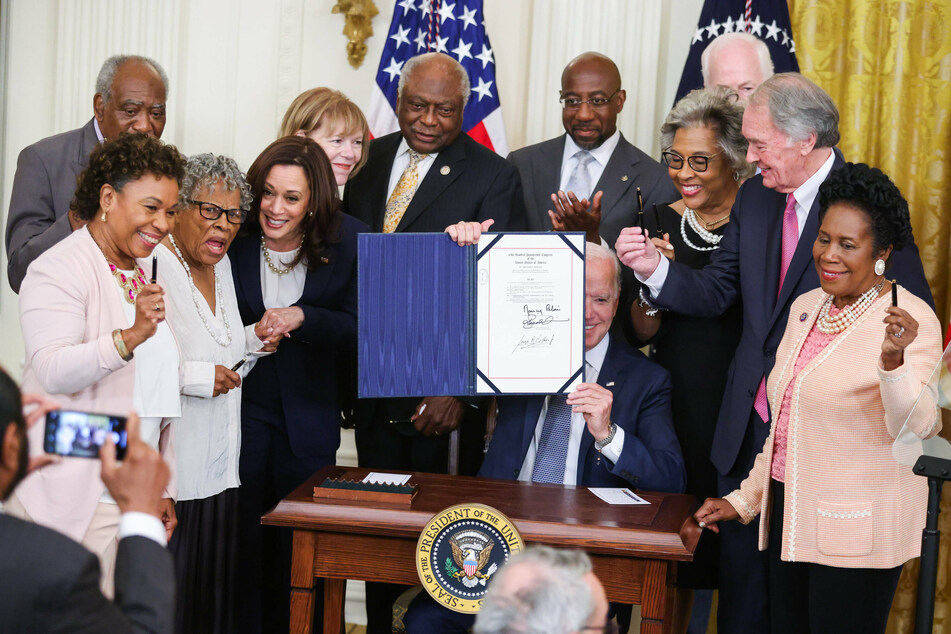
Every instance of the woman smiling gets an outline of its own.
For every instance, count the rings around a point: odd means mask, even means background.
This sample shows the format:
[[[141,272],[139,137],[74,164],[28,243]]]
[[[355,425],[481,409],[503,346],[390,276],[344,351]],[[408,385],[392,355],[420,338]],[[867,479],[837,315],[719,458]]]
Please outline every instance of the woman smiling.
[[[903,563],[919,555],[926,513],[927,483],[892,458],[892,443],[904,424],[921,438],[933,437],[941,427],[930,392],[921,393],[942,352],[940,326],[934,313],[924,301],[898,288],[898,307],[890,304],[891,284],[883,275],[891,252],[905,245],[912,235],[907,204],[896,187],[881,171],[862,164],[849,164],[831,174],[819,189],[820,227],[812,252],[821,287],[795,300],[767,387],[773,425],[763,450],[740,488],[722,499],[708,499],[695,515],[701,526],[717,531],[717,521],[739,519],[746,523],[762,512],[759,549],[768,551],[770,612],[773,633],[833,631],[883,632]]]

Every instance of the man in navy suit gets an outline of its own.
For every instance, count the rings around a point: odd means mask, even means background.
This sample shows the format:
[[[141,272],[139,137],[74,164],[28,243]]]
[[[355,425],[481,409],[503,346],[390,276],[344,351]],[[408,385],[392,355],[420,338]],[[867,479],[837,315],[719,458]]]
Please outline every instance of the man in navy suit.
[[[612,337],[608,332],[618,306],[620,287],[620,263],[609,249],[591,242],[586,245],[585,326],[585,382],[559,403],[559,395],[499,397],[497,424],[479,477],[595,487],[631,487],[654,491],[683,492],[686,479],[683,461],[671,418],[671,384],[669,374],[619,337]],[[453,612],[432,600],[426,593],[419,593],[404,621],[408,632],[466,632],[475,617]]]
[[[718,490],[722,496],[737,488],[748,473],[768,434],[770,417],[765,396],[765,377],[772,368],[793,299],[820,285],[812,259],[812,247],[818,233],[818,188],[831,171],[846,164],[834,146],[838,143],[838,110],[829,95],[799,73],[784,73],[770,77],[753,94],[744,115],[743,133],[749,142],[747,159],[762,171],[740,187],[723,240],[706,268],[695,270],[662,257],[636,226],[623,230],[616,244],[620,258],[649,290],[652,304],[689,315],[716,316],[737,301],[743,301],[744,329],[731,366],[710,457],[719,472]],[[757,550],[758,520],[746,525],[722,527],[718,629],[725,632],[769,632],[766,556]],[[912,244],[892,254],[892,267],[888,276],[933,305],[916,246]]]
[[[463,113],[470,91],[467,72],[454,58],[440,53],[430,53],[411,58],[404,65],[399,82],[397,109],[400,131],[373,140],[369,149],[369,161],[347,184],[344,195],[344,211],[368,224],[372,232],[440,232],[456,222],[494,220],[495,231],[521,230],[523,219],[519,178],[516,169],[499,156],[462,133]],[[460,426],[460,474],[475,474],[482,457],[485,412],[454,397],[429,397],[422,399],[370,399],[359,401],[355,408],[355,428],[359,465],[372,468],[446,473],[449,452],[448,433]],[[391,631],[393,601],[404,590],[399,586],[367,583],[368,633]]]

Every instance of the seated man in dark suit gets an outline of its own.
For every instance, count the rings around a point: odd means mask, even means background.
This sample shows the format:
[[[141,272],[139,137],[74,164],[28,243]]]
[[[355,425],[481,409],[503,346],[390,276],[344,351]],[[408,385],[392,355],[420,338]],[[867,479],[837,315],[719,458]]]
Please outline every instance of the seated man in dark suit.
[[[93,101],[94,117],[81,128],[45,138],[23,149],[19,155],[10,198],[5,237],[8,258],[7,271],[11,287],[17,292],[31,262],[47,249],[87,223],[68,211],[78,176],[85,167],[89,155],[100,142],[116,139],[123,132],[140,132],[160,138],[165,127],[168,78],[159,63],[144,57],[118,54],[106,60],[98,73]]]
[[[157,512],[165,486],[170,478],[169,468],[158,453],[139,439],[138,417],[132,414],[127,422],[128,448],[121,466],[116,461],[114,447],[110,444],[102,450],[102,478],[122,513],[119,530],[120,539],[115,572],[116,601],[109,601],[100,591],[98,558],[79,544],[53,530],[0,513],[0,632],[171,632],[174,613],[174,581],[172,560],[165,548],[165,529]],[[0,369],[0,500],[5,500],[28,471],[27,436],[19,389],[10,377]],[[28,417],[35,422],[56,405],[41,403]]]
[[[585,382],[567,396],[500,396],[497,424],[479,477],[596,487],[631,487],[654,491],[683,492],[685,485],[684,465],[671,418],[671,383],[667,371],[652,362],[621,339],[607,333],[619,303],[620,264],[610,249],[591,243],[586,244]],[[473,616],[452,612],[422,593],[414,600],[404,621],[408,632],[463,632],[472,625]]]

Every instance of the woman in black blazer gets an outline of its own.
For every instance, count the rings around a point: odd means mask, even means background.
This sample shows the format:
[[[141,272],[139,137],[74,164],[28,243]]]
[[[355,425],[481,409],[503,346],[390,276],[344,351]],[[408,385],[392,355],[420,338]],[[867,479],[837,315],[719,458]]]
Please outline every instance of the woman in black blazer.
[[[284,338],[275,354],[260,358],[243,383],[239,497],[241,514],[242,632],[288,631],[291,531],[260,526],[260,517],[317,470],[333,462],[340,440],[340,409],[336,358],[354,352],[357,321],[357,233],[367,229],[364,224],[343,213],[331,165],[319,145],[306,137],[284,137],[269,145],[253,163],[247,177],[255,200],[243,235],[236,239],[229,251],[242,321],[247,324],[260,322]]]

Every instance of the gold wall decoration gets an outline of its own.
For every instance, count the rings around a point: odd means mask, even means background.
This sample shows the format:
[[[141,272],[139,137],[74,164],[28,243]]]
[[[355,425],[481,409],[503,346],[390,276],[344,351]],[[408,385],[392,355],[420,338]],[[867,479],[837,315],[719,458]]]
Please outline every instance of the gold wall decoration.
[[[355,68],[359,68],[365,59],[367,48],[364,40],[373,35],[372,18],[378,14],[378,9],[372,0],[339,0],[332,9],[332,13],[345,15],[345,24],[342,31],[349,41],[346,47],[349,63]]]

